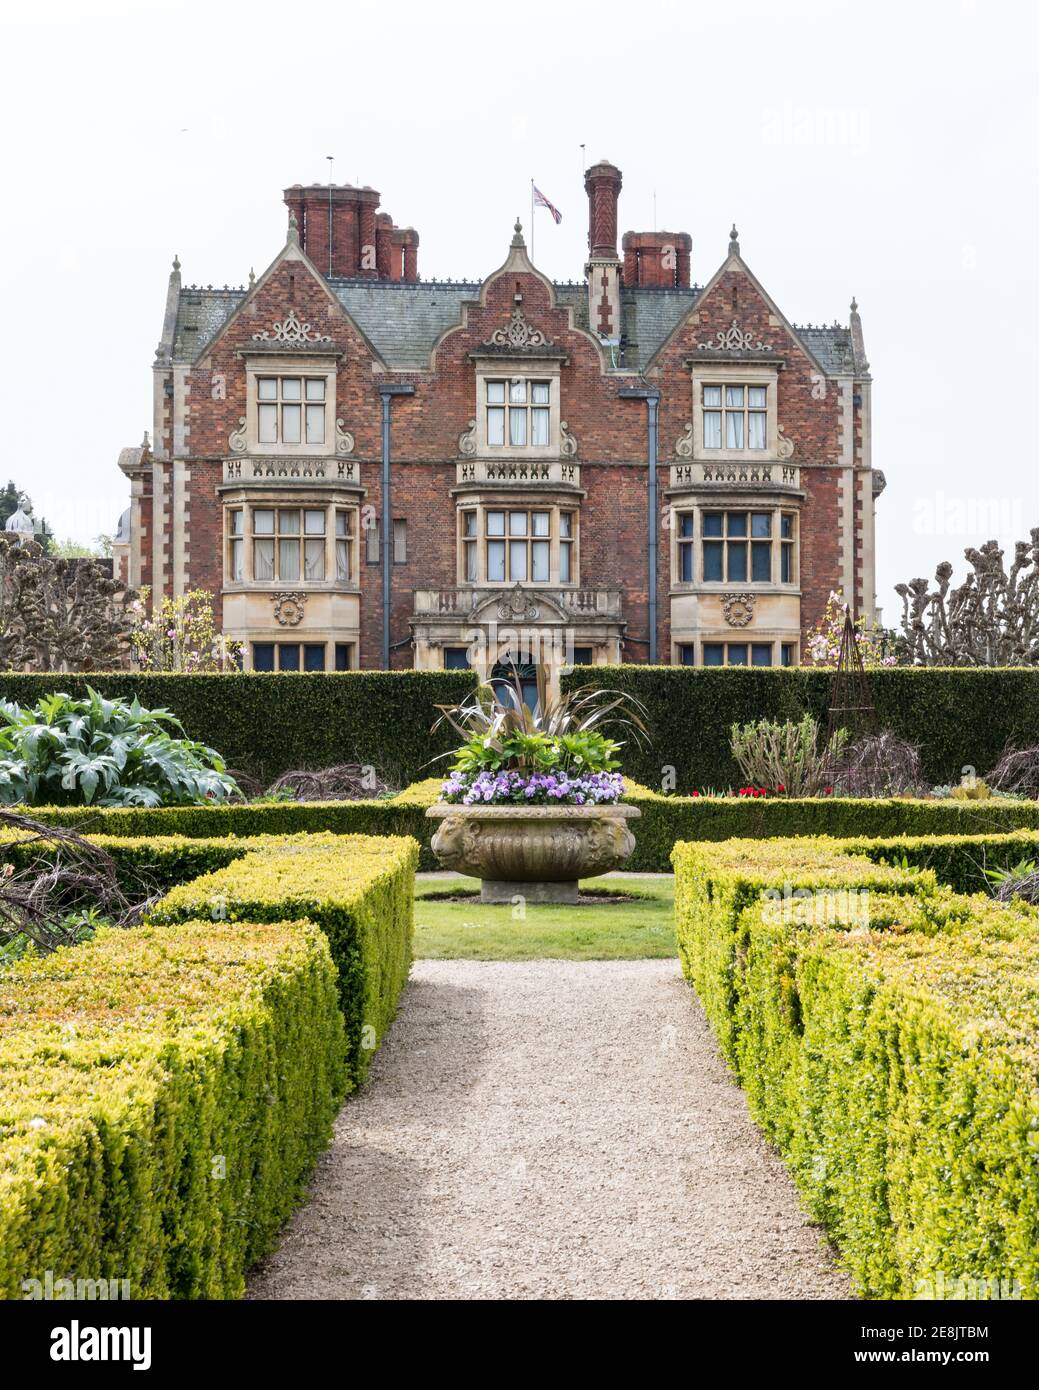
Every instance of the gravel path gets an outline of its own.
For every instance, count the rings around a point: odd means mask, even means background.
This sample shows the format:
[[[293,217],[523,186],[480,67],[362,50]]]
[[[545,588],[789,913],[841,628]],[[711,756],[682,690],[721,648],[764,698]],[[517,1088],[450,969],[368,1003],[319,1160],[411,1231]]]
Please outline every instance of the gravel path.
[[[398,1018],[374,1065],[369,1086],[342,1108],[332,1146],[318,1165],[309,1203],[290,1223],[278,1251],[253,1276],[249,1296],[257,1299],[456,1298],[850,1298],[850,1284],[805,1216],[782,1164],[761,1138],[717,1053],[697,1001],[672,961],[484,963],[419,961],[414,967]]]

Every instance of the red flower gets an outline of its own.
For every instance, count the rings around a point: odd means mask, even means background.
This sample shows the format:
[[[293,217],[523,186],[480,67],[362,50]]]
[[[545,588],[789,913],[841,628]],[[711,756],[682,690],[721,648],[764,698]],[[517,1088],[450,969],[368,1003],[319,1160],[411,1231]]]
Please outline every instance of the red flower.
[[[778,784],[776,789],[777,793],[781,793],[785,792],[785,784]]]

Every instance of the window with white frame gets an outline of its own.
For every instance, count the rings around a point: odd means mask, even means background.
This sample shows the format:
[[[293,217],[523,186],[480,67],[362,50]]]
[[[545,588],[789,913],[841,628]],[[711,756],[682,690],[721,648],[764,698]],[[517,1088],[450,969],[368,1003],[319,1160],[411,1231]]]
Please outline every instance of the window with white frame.
[[[703,382],[701,386],[702,395],[703,445],[705,449],[735,451],[766,451],[768,439],[768,389],[766,385]]]
[[[576,582],[576,512],[554,505],[521,507],[478,507],[462,509],[459,520],[460,578],[465,583],[497,583],[568,584]]]
[[[319,375],[275,375],[257,374],[255,378],[256,439],[259,446],[311,447],[322,446],[328,442],[328,422],[327,418],[328,388],[327,376],[323,373]]]
[[[792,584],[797,582],[797,552],[796,513],[779,509],[756,509],[681,510],[675,518],[675,582],[682,583]]]
[[[336,584],[351,583],[356,575],[355,545],[356,525],[354,509],[331,506],[279,506],[269,503],[231,507],[226,510],[225,529],[227,550],[226,573],[228,583],[291,583],[318,584],[334,577]]]
[[[550,443],[551,385],[549,381],[517,377],[509,379],[486,379],[486,437],[489,448],[548,448]]]

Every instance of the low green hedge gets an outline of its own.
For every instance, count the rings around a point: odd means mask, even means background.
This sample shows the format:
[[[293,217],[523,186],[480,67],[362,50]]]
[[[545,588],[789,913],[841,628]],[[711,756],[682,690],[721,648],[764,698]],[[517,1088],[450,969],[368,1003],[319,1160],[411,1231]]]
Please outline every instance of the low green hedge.
[[[304,921],[262,927],[206,921],[167,929],[102,930],[92,942],[0,972],[0,1298],[28,1297],[34,1280],[126,1280],[132,1298],[224,1298],[241,1296],[248,1267],[272,1248],[278,1229],[301,1199],[316,1157],[329,1141],[334,1115],[347,1086],[343,1027],[328,944],[321,932]]]
[[[679,792],[742,785],[742,779],[729,750],[730,725],[763,719],[797,720],[807,711],[826,724],[835,672],[808,667],[785,669],[661,667],[635,664],[576,669],[561,679],[564,691],[586,685],[626,691],[646,705],[652,738],[645,750],[629,744],[624,755],[626,772],[649,787],[661,787],[665,768],[673,767]],[[958,781],[963,767],[971,764],[981,776],[995,766],[1008,743],[1021,749],[1039,744],[1039,668],[958,669],[892,668],[868,672],[880,725],[920,746],[925,777],[934,785]]]
[[[245,771],[267,784],[289,769],[322,768],[349,761],[372,765],[398,786],[427,773],[430,758],[453,747],[454,737],[446,726],[434,737],[430,733],[439,705],[460,703],[474,687],[476,676],[466,671],[358,671],[344,673],[155,674],[135,673],[54,674],[0,673],[0,697],[28,707],[56,689],[80,698],[89,685],[106,697],[137,698],[146,709],[167,708],[180,719],[188,736],[215,748],[232,768]]]
[[[147,912],[150,923],[170,924],[217,913],[233,921],[272,922],[305,918],[324,930],[338,974],[340,1002],[346,1025],[348,1063],[353,1081],[363,1082],[374,1053],[393,1018],[412,963],[414,874],[419,853],[412,840],[324,834],[267,839],[225,866],[172,889],[165,898]]]
[[[789,1164],[813,1216],[827,1227],[864,1294],[874,1297],[1039,1297],[1039,1047],[1035,1024],[1039,1006],[1039,912],[1024,905],[1004,906],[937,886],[933,871],[880,865],[831,843],[777,842],[675,847],[677,928],[685,967],[747,1095],[749,1109]],[[782,883],[826,892],[825,899],[778,899],[762,896]],[[853,892],[862,885],[869,893],[865,921]],[[878,867],[893,876],[886,882],[869,877]]]
[[[825,835],[839,838],[986,834],[1011,835],[1018,830],[1039,829],[1039,803],[996,799],[985,801],[823,798],[694,798],[661,795],[629,779],[625,801],[638,807],[642,816],[632,824],[637,846],[627,866],[632,872],[669,872],[672,847],[680,840],[717,841],[732,838],[771,838],[801,835]],[[439,867],[429,845],[437,824],[425,818],[425,809],[436,801],[442,778],[431,778],[414,784],[394,797],[374,801],[294,803],[86,811],[70,808],[33,808],[30,814],[42,823],[70,826],[90,834],[101,833],[125,837],[148,836],[210,838],[324,832],[412,837],[420,844],[420,869],[429,870]]]
[[[881,838],[846,839],[839,842],[845,853],[865,855],[875,862],[933,869],[939,881],[960,893],[979,893],[991,888],[988,871],[999,871],[1014,867],[1023,861],[1039,862],[1039,830],[1019,830],[999,834],[912,836]]]

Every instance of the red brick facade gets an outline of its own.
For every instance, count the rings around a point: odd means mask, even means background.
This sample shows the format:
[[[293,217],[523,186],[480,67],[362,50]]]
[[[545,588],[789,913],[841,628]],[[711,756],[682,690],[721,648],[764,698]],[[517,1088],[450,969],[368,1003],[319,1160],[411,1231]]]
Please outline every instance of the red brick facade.
[[[831,589],[853,590],[857,612],[873,611],[873,500],[882,483],[869,459],[869,373],[856,312],[849,327],[794,329],[744,265],[734,231],[727,258],[703,289],[690,285],[691,240],[684,233],[626,233],[617,253],[618,170],[603,162],[588,171],[590,286],[551,284],[530,264],[518,226],[503,266],[481,283],[450,285],[418,281],[416,232],[393,225],[372,189],[290,187],[288,243],[265,274],[242,291],[183,288],[175,265],[155,367],[155,433],[151,450],[124,451],[119,463],[132,482],[130,579],[170,595],[201,586],[211,592],[224,625],[262,664],[267,647],[308,642],[306,661],[332,666],[335,645],[349,646],[350,665],[380,666],[388,634],[392,666],[439,665],[484,633],[488,668],[504,653],[495,625],[518,623],[568,635],[583,660],[647,661],[655,639],[657,661],[718,660],[719,642],[730,660],[796,661],[800,635],[819,619]],[[306,576],[280,548],[278,578],[267,577],[252,532],[280,507],[285,526],[327,511],[324,571]],[[709,514],[745,515],[771,527],[773,551],[769,576],[740,578],[739,540],[728,551],[724,578],[709,575]],[[389,447],[395,546],[389,631],[384,628],[382,560],[369,561],[365,525],[382,518],[383,385],[415,388],[391,399]],[[293,445],[297,407],[280,407],[278,444],[262,443],[262,390],[309,391],[311,377],[325,382],[324,443]],[[622,392],[658,392],[656,633],[649,631],[649,407]],[[713,402],[760,404],[758,421],[743,413],[739,448],[714,437]],[[335,570],[335,509],[349,516],[354,550],[348,573]],[[496,540],[500,514],[525,515],[531,545]],[[236,575],[228,546],[235,525],[246,527],[247,569]],[[794,542],[792,568],[780,572],[780,527]],[[686,538],[695,557],[684,574],[678,552]],[[471,560],[463,538],[468,525],[476,541]]]

